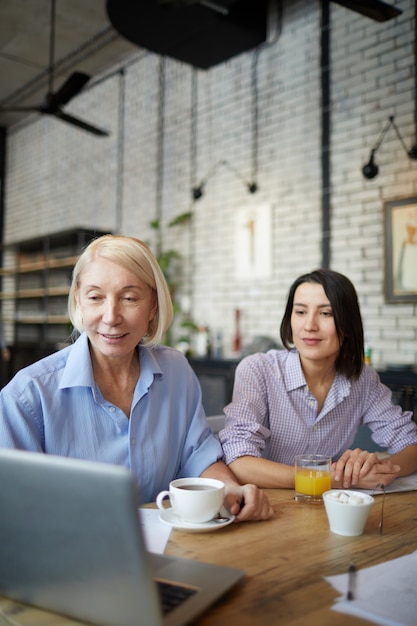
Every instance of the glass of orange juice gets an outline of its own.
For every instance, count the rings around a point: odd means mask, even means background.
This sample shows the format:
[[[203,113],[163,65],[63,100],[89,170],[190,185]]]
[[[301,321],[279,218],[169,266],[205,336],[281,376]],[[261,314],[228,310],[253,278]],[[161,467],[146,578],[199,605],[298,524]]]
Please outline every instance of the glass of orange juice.
[[[303,502],[322,502],[322,494],[331,488],[331,466],[332,458],[324,455],[314,454],[305,454],[295,456],[295,500]]]

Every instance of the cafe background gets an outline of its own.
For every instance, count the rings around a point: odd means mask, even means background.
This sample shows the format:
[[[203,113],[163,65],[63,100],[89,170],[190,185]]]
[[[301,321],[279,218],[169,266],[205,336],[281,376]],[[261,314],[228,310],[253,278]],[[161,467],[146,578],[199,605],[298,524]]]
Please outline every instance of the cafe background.
[[[66,250],[78,232],[108,232],[132,235],[148,242],[161,259],[168,260],[168,271],[178,311],[170,341],[195,340],[189,328],[207,327],[210,341],[224,358],[238,357],[235,340],[238,322],[243,352],[261,335],[279,344],[279,327],[290,284],[298,275],[326,265],[347,275],[357,287],[373,364],[379,368],[417,363],[417,286],[395,292],[396,278],[388,274],[399,262],[391,257],[398,248],[398,220],[393,234],[387,208],[409,206],[411,219],[417,204],[417,161],[407,153],[416,143],[416,8],[414,0],[390,0],[403,14],[386,22],[378,22],[330,1],[286,0],[277,3],[278,12],[268,41],[206,69],[138,47],[126,61],[110,68],[70,103],[70,112],[109,130],[109,137],[97,137],[49,116],[33,116],[7,129],[4,179],[3,266],[2,323],[8,344],[18,352],[19,343],[39,341],[29,322],[16,341],[16,319],[23,320],[36,299],[26,298],[26,310],[16,298],[16,263],[45,258],[45,247]],[[365,178],[362,169],[383,133],[373,159],[380,169],[375,178]],[[60,344],[70,331],[61,318],[61,330],[50,337],[48,348]],[[405,228],[411,250],[409,258],[416,259],[417,236]],[[69,267],[56,278],[59,288],[69,283]],[[33,271],[28,273],[26,288],[35,287]],[[417,273],[416,266],[407,265],[406,276]],[[43,316],[42,300],[37,297],[38,315]],[[14,368],[24,361],[15,356]]]

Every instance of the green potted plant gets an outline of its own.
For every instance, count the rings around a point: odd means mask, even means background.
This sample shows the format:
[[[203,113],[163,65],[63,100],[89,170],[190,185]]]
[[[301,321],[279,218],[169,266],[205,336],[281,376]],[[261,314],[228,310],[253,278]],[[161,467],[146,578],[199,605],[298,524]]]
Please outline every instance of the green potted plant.
[[[150,227],[156,232],[156,258],[166,279],[171,295],[174,311],[174,321],[177,321],[179,328],[183,331],[180,337],[175,341],[173,335],[173,324],[168,331],[165,340],[166,345],[180,344],[184,347],[184,351],[187,352],[186,345],[191,346],[192,335],[198,330],[198,326],[190,319],[189,314],[182,311],[178,298],[178,291],[181,272],[179,266],[182,260],[182,256],[176,249],[164,249],[162,227],[160,219],[158,218],[150,222]],[[192,218],[192,212],[185,212],[172,219],[167,225],[168,229],[188,224]]]

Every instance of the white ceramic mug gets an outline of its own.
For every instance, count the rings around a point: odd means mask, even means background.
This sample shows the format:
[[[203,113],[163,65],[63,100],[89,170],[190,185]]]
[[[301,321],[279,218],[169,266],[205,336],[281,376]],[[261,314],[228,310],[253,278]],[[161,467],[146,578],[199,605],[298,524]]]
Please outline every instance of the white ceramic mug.
[[[159,493],[156,499],[156,505],[164,512],[167,508],[164,503],[165,498],[169,498],[174,513],[184,521],[191,523],[202,523],[210,521],[220,510],[224,501],[225,486],[223,482],[215,479],[207,478],[195,477],[172,480],[169,486],[169,491],[165,490]]]

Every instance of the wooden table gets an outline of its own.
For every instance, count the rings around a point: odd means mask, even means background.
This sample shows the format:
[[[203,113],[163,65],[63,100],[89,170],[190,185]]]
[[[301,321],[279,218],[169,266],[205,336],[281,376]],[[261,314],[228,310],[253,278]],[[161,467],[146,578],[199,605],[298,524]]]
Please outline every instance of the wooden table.
[[[198,626],[229,626],[234,623],[244,626],[278,625],[304,626],[308,624],[326,626],[340,626],[369,624],[365,621],[333,611],[331,607],[338,594],[322,577],[346,573],[352,560],[359,569],[411,553],[417,549],[417,492],[386,494],[384,514],[384,530],[381,537],[379,530],[382,496],[377,496],[363,535],[359,537],[344,537],[332,534],[329,530],[324,505],[301,504],[295,501],[292,490],[266,490],[276,514],[275,519],[260,523],[235,524],[210,535],[193,535],[177,532],[172,533],[167,550],[169,554],[194,558],[244,569],[246,573],[245,580],[217,605],[198,620]]]
[[[342,537],[330,533],[323,504],[311,505],[294,502],[293,490],[266,490],[275,511],[275,518],[266,522],[252,522],[231,525],[212,533],[194,534],[172,531],[166,550],[169,554],[245,569],[246,577],[215,606],[194,623],[200,626],[228,626],[235,624],[249,626],[302,626],[319,624],[323,626],[345,626],[369,624],[369,622],[333,611],[331,607],[338,594],[325,580],[324,576],[346,573],[352,560],[360,569],[417,551],[417,492],[387,494],[385,499],[384,532],[379,534],[379,522],[383,496],[377,496],[363,535],[359,537]],[[13,626],[71,626],[78,622],[33,609],[28,609],[11,615]],[[19,604],[0,599],[0,626],[10,623],[1,619],[1,609],[14,607],[19,611]]]

